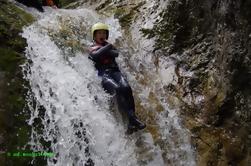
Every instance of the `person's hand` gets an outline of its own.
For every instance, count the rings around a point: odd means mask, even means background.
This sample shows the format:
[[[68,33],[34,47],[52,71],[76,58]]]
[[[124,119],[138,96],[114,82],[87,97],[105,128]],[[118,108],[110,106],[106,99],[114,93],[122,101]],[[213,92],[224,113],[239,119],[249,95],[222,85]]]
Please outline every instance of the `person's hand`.
[[[94,46],[88,49],[90,53],[91,52],[96,51],[102,47],[100,46]]]

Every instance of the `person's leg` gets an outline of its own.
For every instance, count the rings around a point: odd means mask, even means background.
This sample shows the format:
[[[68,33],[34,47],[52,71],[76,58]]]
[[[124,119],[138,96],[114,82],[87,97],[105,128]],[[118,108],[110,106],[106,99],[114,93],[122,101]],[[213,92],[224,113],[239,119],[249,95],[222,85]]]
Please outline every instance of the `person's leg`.
[[[129,122],[128,127],[128,133],[132,133],[134,129],[135,130],[138,129],[142,129],[146,127],[146,125],[138,120],[138,119],[135,114],[135,106],[131,88],[126,80],[119,71],[111,71],[109,72],[105,72],[103,76],[102,77],[102,85],[106,92],[108,92],[110,94],[116,94],[116,98],[118,103],[119,109],[123,111],[127,114]]]
[[[133,128],[142,129],[146,127],[144,123],[140,122],[135,114],[135,105],[131,87],[130,86],[126,79],[125,79],[121,73],[122,72],[115,72],[110,76],[118,83],[118,87],[116,90],[116,94],[118,103],[122,110],[126,112],[128,117],[129,123],[128,128]]]
[[[125,78],[122,76],[121,72],[113,72],[111,75],[111,76],[118,85],[118,87],[116,89],[116,95],[118,102],[119,105],[123,111],[127,112],[128,116],[133,116],[135,111],[135,106],[134,99],[132,94],[132,90]]]
[[[32,6],[33,6],[41,12],[44,12],[44,9],[42,8],[42,4],[40,0],[31,0]]]
[[[102,75],[102,82],[101,82],[103,87],[106,92],[112,95],[116,93],[116,89],[120,88],[119,87],[118,83],[112,78],[110,73],[106,73]]]

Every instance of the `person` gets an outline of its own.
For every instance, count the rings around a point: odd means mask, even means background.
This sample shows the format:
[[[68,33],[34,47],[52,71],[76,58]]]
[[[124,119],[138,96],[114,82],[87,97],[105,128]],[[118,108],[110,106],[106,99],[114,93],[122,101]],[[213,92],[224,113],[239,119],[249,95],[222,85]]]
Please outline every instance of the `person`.
[[[44,10],[42,6],[49,6],[55,9],[58,8],[59,4],[59,0],[17,0],[17,2],[21,3],[29,7],[33,7],[37,9],[38,11],[43,12],[44,12]]]
[[[145,129],[146,125],[138,119],[135,113],[135,105],[131,87],[125,78],[120,71],[115,59],[117,58],[119,54],[118,51],[112,44],[108,43],[109,31],[108,25],[101,23],[97,23],[92,26],[92,31],[91,29],[92,34],[93,44],[89,49],[89,58],[93,61],[98,72],[98,76],[102,77],[102,85],[105,91],[113,96],[115,94],[117,101],[119,109],[126,112],[129,121],[128,126],[127,133],[130,134],[135,131]]]
[[[43,0],[42,2],[43,6],[49,6],[55,9],[59,8],[58,7],[58,1],[56,0]]]
[[[38,11],[43,12],[44,12],[44,9],[42,8],[42,4],[40,0],[17,0],[17,2],[21,3],[27,6],[28,7],[33,7],[37,9]]]

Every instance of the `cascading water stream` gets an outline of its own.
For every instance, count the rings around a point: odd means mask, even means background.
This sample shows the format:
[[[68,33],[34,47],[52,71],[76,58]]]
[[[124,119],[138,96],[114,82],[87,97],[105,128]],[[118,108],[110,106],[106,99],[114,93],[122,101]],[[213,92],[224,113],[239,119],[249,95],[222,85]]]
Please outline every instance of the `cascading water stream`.
[[[139,165],[160,166],[169,164],[174,165],[195,165],[188,136],[185,131],[179,124],[179,119],[175,112],[169,109],[167,102],[163,98],[164,93],[160,93],[158,99],[162,105],[169,114],[161,113],[157,115],[159,128],[161,135],[161,144],[155,143],[151,135],[148,131],[144,131],[136,133],[130,136],[125,135],[126,126],[121,117],[117,115],[118,110],[111,109],[110,98],[101,87],[101,81],[98,77],[93,65],[88,58],[84,48],[90,44],[91,38],[89,32],[89,28],[96,22],[101,20],[109,24],[111,28],[109,41],[114,44],[123,39],[118,21],[112,17],[107,18],[103,18],[92,11],[87,9],[61,10],[56,11],[48,10],[32,25],[24,29],[23,37],[27,39],[28,46],[26,49],[26,55],[29,62],[23,67],[26,73],[26,77],[29,81],[31,86],[30,102],[34,97],[36,105],[35,107],[30,103],[31,117],[28,122],[32,127],[33,125],[30,144],[34,151],[51,151],[56,155],[52,158],[47,158],[48,165],[83,165],[93,163],[98,166],[110,165],[123,166],[134,166]],[[130,73],[131,69],[127,67],[123,71],[125,72],[133,88],[138,88],[137,91],[142,91],[141,95],[142,105],[148,105],[144,99],[147,89],[152,89],[155,91],[161,91],[160,87],[164,85],[160,75],[152,87],[145,87],[138,85],[135,75],[137,75],[137,71]],[[123,51],[118,60],[122,65],[126,65]],[[141,55],[136,58],[144,65],[148,65],[146,60]],[[144,54],[140,48],[132,48],[139,50],[131,58],[131,59],[138,54]],[[127,44],[123,44],[123,50],[130,49]],[[42,145],[42,142],[47,142],[48,146]],[[135,39],[136,43],[140,39]],[[162,67],[166,67],[164,63]]]
[[[137,82],[137,84],[132,84],[133,90],[134,88],[145,110],[149,110],[148,115],[156,114],[150,121],[156,121],[152,126],[157,125],[158,133],[158,137],[155,141],[161,148],[162,152],[162,156],[166,165],[190,165],[188,166],[196,165],[195,158],[195,154],[192,149],[190,139],[189,131],[182,127],[178,114],[178,110],[170,109],[167,98],[168,94],[166,92],[165,87],[171,84],[176,84],[178,80],[175,71],[175,62],[173,62],[171,58],[155,54],[151,51],[154,50],[154,38],[148,39],[141,34],[140,29],[144,28],[148,29],[152,29],[155,21],[160,19],[160,13],[166,8],[168,1],[164,0],[159,0],[157,4],[155,1],[150,1],[144,4],[139,10],[140,15],[128,31],[130,31],[130,37],[127,37],[127,42],[122,45],[122,52],[130,57],[122,56],[124,59],[120,61],[124,67],[123,69],[125,73],[130,73],[127,78],[132,82]],[[182,75],[188,75],[192,73],[183,72]],[[152,104],[151,99],[155,97],[155,102]],[[158,112],[158,106],[164,109]],[[153,8],[155,9],[153,13]]]
[[[38,106],[33,110],[29,124],[34,126],[36,119],[40,119],[44,129],[33,127],[30,145],[32,145],[33,149],[42,151],[44,148],[40,143],[41,139],[50,143],[50,149],[55,155],[54,159],[48,159],[48,165],[70,165],[74,164],[78,165],[82,165],[91,161],[97,165],[138,165],[137,157],[135,153],[135,138],[126,138],[124,125],[119,120],[115,120],[112,112],[109,110],[108,97],[101,88],[100,80],[97,76],[92,64],[84,53],[77,53],[73,56],[70,55],[66,47],[60,47],[54,43],[49,35],[57,34],[61,26],[60,21],[63,17],[72,19],[70,20],[78,25],[84,22],[89,26],[98,20],[98,16],[94,13],[88,10],[61,10],[60,13],[50,12],[46,13],[42,18],[32,25],[24,30],[23,36],[27,39],[28,46],[26,50],[27,58],[32,62],[25,67],[28,71],[27,78],[30,82],[31,88],[37,102]],[[159,153],[153,148],[159,161],[152,160],[146,164],[162,165],[161,157],[158,157]],[[149,134],[142,134],[145,140],[149,141]],[[37,109],[42,105],[45,109]],[[149,144],[153,144],[151,138]],[[43,118],[38,116],[44,114]],[[88,43],[87,38],[84,42]]]

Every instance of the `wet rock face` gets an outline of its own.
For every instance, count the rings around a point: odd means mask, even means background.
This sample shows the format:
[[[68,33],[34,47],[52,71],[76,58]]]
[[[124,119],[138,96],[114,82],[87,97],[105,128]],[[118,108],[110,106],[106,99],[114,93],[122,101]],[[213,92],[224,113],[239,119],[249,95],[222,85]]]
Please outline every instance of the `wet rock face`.
[[[79,1],[77,0],[59,0],[58,3],[61,4],[59,5],[63,7],[69,5],[71,3]]]
[[[202,165],[212,164],[217,165],[228,164],[232,165],[247,164],[248,160],[248,151],[250,151],[250,135],[251,107],[250,103],[251,99],[251,40],[251,1],[246,0],[238,1],[214,0],[210,1],[188,0],[181,0],[179,1],[170,1],[166,11],[161,12],[162,19],[158,20],[153,29],[142,29],[142,32],[149,37],[157,37],[156,49],[166,56],[170,56],[176,54],[174,58],[177,64],[177,75],[179,78],[178,84],[174,86],[180,91],[175,91],[174,95],[182,96],[184,121],[194,134],[194,143],[198,150],[199,159],[197,164]],[[180,69],[193,72],[193,77],[188,77],[182,76]],[[220,156],[212,159],[212,155],[216,153]],[[203,99],[198,102],[195,98],[202,97]],[[202,122],[198,122],[195,118],[202,120]]]
[[[156,19],[152,29],[140,29],[143,35],[149,38],[154,38],[156,42],[153,52],[155,56],[167,56],[174,60],[176,64],[175,72],[178,78],[177,83],[166,86],[167,93],[171,95],[170,100],[174,98],[180,102],[170,101],[174,105],[181,110],[181,115],[184,119],[184,123],[191,131],[193,135],[193,143],[198,152],[198,165],[250,165],[250,154],[251,136],[250,124],[251,118],[251,33],[251,0],[241,0],[237,1],[231,0],[169,0],[165,10],[160,13],[160,17]],[[131,3],[127,1],[113,1],[116,5],[115,14],[127,34],[133,26],[133,21],[137,21],[141,14],[137,12],[137,8],[130,7]],[[99,11],[110,5],[111,1],[107,0],[96,8]],[[157,0],[154,6],[158,8],[162,1]],[[135,1],[136,4],[145,3],[144,1]],[[188,77],[185,72],[194,73]],[[151,12],[156,12],[154,7]],[[122,6],[127,2],[128,5]],[[101,1],[94,1],[97,3]]]
[[[0,0],[0,155],[1,153],[0,160],[2,165],[13,165],[13,162],[19,163],[21,165],[28,159],[14,160],[6,157],[5,152],[17,151],[19,146],[25,145],[28,140],[28,128],[25,120],[28,115],[22,112],[25,105],[25,96],[26,90],[23,86],[25,83],[23,79],[22,71],[20,66],[25,60],[23,51],[24,51],[26,44],[25,40],[18,34],[22,32],[22,27],[32,22],[33,20],[32,16],[24,12],[6,0]]]
[[[251,85],[251,2],[250,0],[241,0],[237,1],[231,0],[169,0],[166,10],[162,11],[159,18],[155,21],[153,29],[141,29],[142,33],[149,38],[155,37],[156,43],[154,52],[156,56],[167,56],[172,58],[176,64],[175,72],[178,78],[177,83],[168,85],[165,90],[172,96],[175,96],[177,101],[169,101],[175,106],[181,110],[181,115],[184,120],[184,124],[189,128],[193,135],[192,143],[196,148],[198,153],[197,157],[198,165],[250,165],[250,155],[251,137],[250,123],[251,119],[251,93],[250,89]],[[16,121],[14,115],[20,112],[24,105],[22,82],[20,70],[17,66],[21,63],[25,42],[18,34],[21,30],[21,27],[32,20],[28,16],[15,8],[4,0],[0,0],[0,50],[1,54],[0,65],[0,100],[1,104],[0,109],[0,142],[1,146],[0,152],[10,149],[16,150],[17,144],[22,145],[26,140],[28,129],[24,127],[20,130],[18,139],[13,133],[17,133],[17,128],[12,127],[15,123],[19,126],[26,125],[21,121]],[[140,16],[137,10],[145,2],[140,0],[135,2],[127,1],[96,0],[94,1],[83,0],[71,6],[76,7],[81,4],[87,3],[95,6],[98,11],[105,9],[111,3],[116,4],[115,12],[115,16],[119,19],[121,24],[128,32],[133,25],[132,22]],[[77,0],[62,0],[61,4],[65,6]],[[192,76],[184,75],[184,71],[193,72]],[[23,115],[19,115],[19,119],[28,119]],[[157,7],[161,0],[155,1]],[[11,141],[7,145],[5,144],[7,139]],[[21,19],[13,19],[18,16]],[[153,98],[153,103],[157,102]]]

